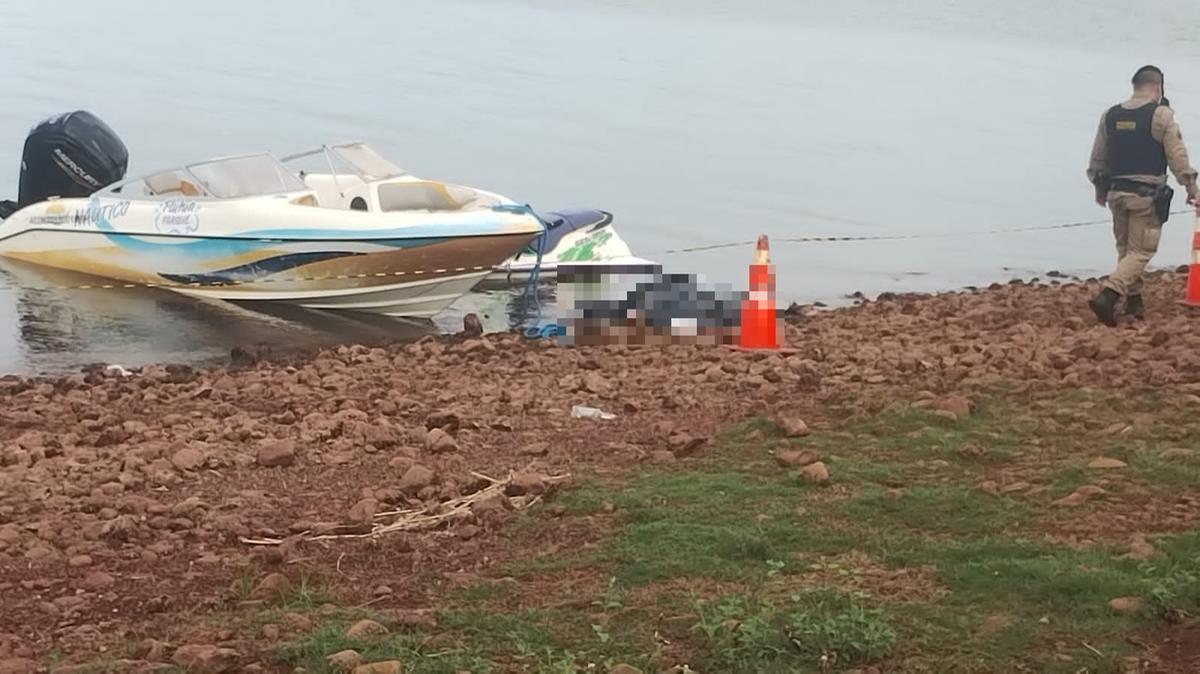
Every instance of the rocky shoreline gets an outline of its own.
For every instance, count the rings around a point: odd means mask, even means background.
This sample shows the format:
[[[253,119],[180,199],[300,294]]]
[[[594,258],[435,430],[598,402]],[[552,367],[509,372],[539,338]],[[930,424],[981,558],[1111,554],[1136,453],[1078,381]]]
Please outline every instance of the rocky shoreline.
[[[203,612],[229,602],[226,588],[249,569],[284,568],[298,560],[352,574],[386,566],[393,575],[484,569],[507,524],[517,516],[508,499],[468,499],[499,482],[506,497],[539,496],[560,487],[562,477],[620,472],[644,463],[670,463],[701,452],[719,428],[752,414],[804,419],[813,427],[898,406],[940,406],[947,415],[966,414],[971,396],[995,386],[1024,390],[1093,388],[1183,396],[1200,404],[1200,337],[1192,311],[1178,305],[1185,277],[1165,271],[1147,281],[1148,318],[1111,329],[1096,325],[1085,304],[1096,284],[1047,285],[1018,282],[936,296],[895,295],[832,311],[792,310],[787,326],[788,348],[780,352],[746,352],[720,347],[566,347],[509,334],[435,337],[387,347],[346,346],[280,362],[239,351],[228,367],[151,366],[132,372],[100,367],[61,378],[0,377],[0,662],[40,662],[52,651],[83,660],[118,641],[141,644],[139,663],[170,660],[153,645],[168,638],[178,645]],[[312,540],[322,535],[366,533],[379,514],[399,511],[435,514],[466,497],[466,509],[428,529],[350,541]],[[413,588],[379,585],[344,588],[355,599],[403,608]],[[254,647],[230,635],[209,635],[253,663]],[[614,413],[612,421],[572,418],[574,404]],[[262,538],[279,545],[248,545]]]

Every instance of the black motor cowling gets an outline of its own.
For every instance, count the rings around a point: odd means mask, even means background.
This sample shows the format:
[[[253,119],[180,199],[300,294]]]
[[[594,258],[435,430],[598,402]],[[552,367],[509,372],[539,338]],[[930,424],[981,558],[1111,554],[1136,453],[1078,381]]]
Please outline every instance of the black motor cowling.
[[[128,164],[128,152],[125,145],[113,130],[99,118],[87,111],[76,111],[50,117],[33,128],[25,142],[20,174],[18,205],[24,207],[51,197],[85,197],[123,178]]]

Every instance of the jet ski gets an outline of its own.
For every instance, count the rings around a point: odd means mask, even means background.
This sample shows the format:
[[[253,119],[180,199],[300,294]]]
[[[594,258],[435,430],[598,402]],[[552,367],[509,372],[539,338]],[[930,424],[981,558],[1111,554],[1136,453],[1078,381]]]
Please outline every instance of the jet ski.
[[[536,269],[539,283],[556,281],[560,264],[640,264],[648,261],[633,256],[631,249],[612,226],[613,214],[602,210],[576,209],[554,211],[540,214],[545,224],[546,232],[543,240],[536,239],[513,256],[496,266],[479,286],[483,288],[498,288],[523,285],[529,282]],[[539,269],[538,246],[542,249]]]

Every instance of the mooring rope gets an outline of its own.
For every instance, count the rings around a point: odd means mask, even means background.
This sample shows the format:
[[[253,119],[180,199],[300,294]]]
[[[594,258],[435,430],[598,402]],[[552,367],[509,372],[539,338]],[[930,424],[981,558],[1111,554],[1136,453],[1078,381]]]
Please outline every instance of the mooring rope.
[[[867,242],[876,241],[920,240],[924,239],[957,238],[1003,234],[1058,230],[1111,224],[1111,219],[1092,220],[1062,223],[1058,224],[957,232],[926,234],[911,234],[840,236],[775,237],[770,238],[771,243]],[[646,255],[665,255],[698,252],[729,248],[753,246],[757,243],[756,239],[686,247],[652,252]],[[1171,212],[1175,215],[1194,212],[1192,208]]]

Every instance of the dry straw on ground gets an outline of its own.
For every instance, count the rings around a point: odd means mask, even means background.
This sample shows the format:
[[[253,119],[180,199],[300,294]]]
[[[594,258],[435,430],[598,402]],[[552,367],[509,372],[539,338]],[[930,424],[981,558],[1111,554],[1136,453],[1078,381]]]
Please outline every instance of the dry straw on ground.
[[[501,480],[473,471],[472,476],[488,482],[488,486],[473,493],[443,502],[419,508],[389,511],[376,514],[369,531],[360,531],[351,524],[329,533],[317,534],[306,533],[292,539],[302,541],[318,541],[340,539],[358,539],[373,538],[396,532],[428,530],[447,523],[452,524],[469,519],[472,515],[472,506],[497,496],[506,498],[514,510],[524,510],[541,501],[542,494],[526,494],[514,496],[504,496],[513,481],[515,473],[510,473],[507,478]],[[243,544],[265,546],[281,545],[288,539],[274,538],[243,538],[239,539]],[[544,484],[549,488],[569,480],[570,474],[544,477]]]

